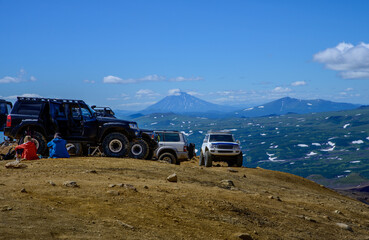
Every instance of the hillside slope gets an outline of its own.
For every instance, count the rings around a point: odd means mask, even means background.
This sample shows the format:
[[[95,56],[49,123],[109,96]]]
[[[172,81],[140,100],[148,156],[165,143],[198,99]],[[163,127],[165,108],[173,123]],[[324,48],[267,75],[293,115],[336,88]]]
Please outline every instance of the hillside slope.
[[[369,209],[367,205],[343,196],[310,181],[290,174],[261,169],[235,168],[236,172],[230,172],[227,167],[200,168],[195,161],[183,163],[179,166],[152,161],[143,161],[131,159],[91,158],[78,158],[51,160],[47,159],[25,162],[29,167],[22,169],[7,169],[3,167],[7,161],[0,162],[0,239],[122,239],[237,239],[238,234],[247,233],[254,239],[369,239]],[[178,176],[178,183],[167,182],[166,177],[175,172]],[[64,181],[76,181],[79,187],[73,188],[63,186]],[[232,180],[235,186],[228,188],[221,184],[221,180]],[[342,229],[337,223],[347,224],[352,230]],[[128,184],[120,188],[119,183]],[[50,180],[56,185],[51,185]]]

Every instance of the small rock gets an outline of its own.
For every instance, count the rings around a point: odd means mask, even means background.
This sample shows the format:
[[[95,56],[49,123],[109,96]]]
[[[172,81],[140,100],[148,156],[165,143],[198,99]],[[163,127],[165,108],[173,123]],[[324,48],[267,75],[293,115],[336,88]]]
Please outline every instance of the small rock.
[[[97,171],[95,170],[87,170],[86,173],[90,173],[97,174]]]
[[[243,178],[247,178],[247,177],[244,173]]]
[[[67,187],[71,187],[76,188],[80,186],[74,181],[65,181],[63,185]]]
[[[8,206],[3,206],[2,208],[1,206],[1,211],[9,211],[13,210],[13,208]]]
[[[234,185],[233,181],[229,180],[221,180],[220,183],[222,188],[230,189],[234,188],[235,185]]]
[[[236,170],[231,168],[228,168],[228,171],[231,172],[235,173],[239,171]]]
[[[241,233],[236,235],[239,239],[246,240],[253,240],[253,239],[250,234],[245,233]]]
[[[133,185],[129,184],[124,184],[124,187],[131,190],[137,191],[137,190]]]
[[[304,219],[311,222],[316,222],[316,220],[312,219],[313,218],[307,217],[305,215]]]
[[[145,185],[144,188],[144,189],[148,189],[149,187]]]
[[[270,199],[274,199],[274,196],[271,195],[267,197]]]
[[[118,223],[123,226],[130,229],[134,229],[134,227],[121,221],[117,220]]]
[[[177,182],[178,181],[176,173],[173,174],[167,177],[167,181],[172,182]]]
[[[350,231],[352,231],[352,228],[348,225],[344,223],[336,223],[337,226],[343,229]]]
[[[18,162],[19,161],[12,161],[14,162],[9,162],[6,164],[5,165],[6,168],[19,168],[19,169],[23,168],[27,168],[28,166],[26,164]]]
[[[337,214],[342,214],[342,212],[338,210],[335,210],[334,213]]]
[[[53,181],[49,180],[51,181],[48,181],[49,184],[53,186],[57,186],[56,185]]]
[[[112,196],[117,196],[121,194],[117,191],[111,190],[106,192],[108,193],[107,194],[111,195]]]
[[[117,185],[113,184],[109,184],[109,186],[107,187],[112,188],[116,186]]]
[[[27,193],[26,189],[24,188],[23,188],[19,191],[22,193]]]

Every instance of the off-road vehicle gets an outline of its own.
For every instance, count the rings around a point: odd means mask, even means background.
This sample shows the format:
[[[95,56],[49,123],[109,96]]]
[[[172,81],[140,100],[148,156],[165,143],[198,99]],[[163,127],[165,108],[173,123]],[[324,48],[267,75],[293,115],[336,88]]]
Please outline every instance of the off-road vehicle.
[[[158,147],[154,150],[153,157],[158,160],[163,161],[174,164],[179,164],[183,160],[192,159],[194,150],[194,145],[188,143],[186,136],[181,132],[177,131],[163,130],[159,131],[159,130],[152,131],[158,143]]]
[[[55,99],[45,98],[32,98],[18,97],[10,115],[8,115],[4,134],[8,137],[22,141],[25,135],[31,135],[36,141],[38,153],[45,154],[47,149],[46,143],[52,139],[55,132],[59,132],[70,145],[74,145],[76,155],[82,154],[82,150],[88,146],[97,146],[101,147],[105,155],[111,157],[122,157],[126,156],[132,143],[138,143],[146,146],[148,145],[142,138],[136,122],[122,120],[111,117],[102,117],[97,114],[82,100]],[[144,157],[148,154],[148,148],[143,148],[143,150],[137,158]],[[149,142],[151,137],[145,136]]]
[[[3,131],[6,122],[7,116],[10,112],[12,108],[12,103],[4,100],[2,99],[0,99],[0,131]]]
[[[211,167],[213,161],[220,161],[227,162],[229,166],[234,166],[241,167],[243,162],[243,155],[238,141],[235,141],[234,137],[231,133],[225,132],[209,132],[205,137],[201,148],[199,164],[200,166],[205,165],[205,167]]]

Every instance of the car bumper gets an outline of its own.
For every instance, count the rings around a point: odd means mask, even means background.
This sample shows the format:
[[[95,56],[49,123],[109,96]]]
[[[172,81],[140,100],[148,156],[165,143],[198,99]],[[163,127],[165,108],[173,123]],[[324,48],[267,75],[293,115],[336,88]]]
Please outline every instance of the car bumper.
[[[210,153],[213,155],[218,156],[235,156],[240,154],[241,152],[241,150],[237,150],[221,149],[210,149]]]

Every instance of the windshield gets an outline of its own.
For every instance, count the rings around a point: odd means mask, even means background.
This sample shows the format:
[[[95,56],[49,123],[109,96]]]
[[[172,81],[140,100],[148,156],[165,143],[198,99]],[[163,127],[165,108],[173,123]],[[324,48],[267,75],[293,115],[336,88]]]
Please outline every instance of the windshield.
[[[234,140],[233,135],[225,134],[215,134],[213,135],[214,134],[210,135],[210,137],[209,141],[212,142],[234,142]]]

